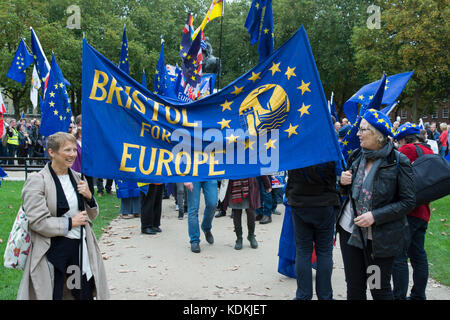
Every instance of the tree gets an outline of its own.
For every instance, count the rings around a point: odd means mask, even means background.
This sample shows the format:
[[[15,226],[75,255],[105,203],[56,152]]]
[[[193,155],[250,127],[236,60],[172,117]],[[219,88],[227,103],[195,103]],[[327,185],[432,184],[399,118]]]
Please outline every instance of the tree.
[[[356,62],[360,70],[367,72],[369,80],[379,79],[383,71],[392,74],[414,70],[415,71],[404,92],[402,102],[403,106],[410,105],[414,122],[423,113],[430,110],[445,98],[448,98],[449,78],[449,60],[448,53],[450,32],[448,19],[450,8],[446,1],[434,0],[408,0],[398,1],[382,1],[381,6],[381,29],[370,30],[364,27],[356,27],[352,39],[352,43],[356,51]]]

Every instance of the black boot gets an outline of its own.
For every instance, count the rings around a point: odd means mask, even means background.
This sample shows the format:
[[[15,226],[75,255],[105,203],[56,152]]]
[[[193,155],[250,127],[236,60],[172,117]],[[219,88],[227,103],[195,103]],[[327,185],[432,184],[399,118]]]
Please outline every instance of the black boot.
[[[255,220],[254,220],[250,218],[249,220],[249,216],[254,213],[252,212],[248,212],[247,219],[248,232],[248,236],[247,238],[249,241],[252,248],[255,249],[258,247],[258,242],[256,241],[255,232]]]
[[[235,231],[237,238],[236,243],[234,248],[237,250],[241,250],[243,245],[242,231],[241,216],[242,214],[238,212],[236,211],[238,210],[233,209],[232,212]]]

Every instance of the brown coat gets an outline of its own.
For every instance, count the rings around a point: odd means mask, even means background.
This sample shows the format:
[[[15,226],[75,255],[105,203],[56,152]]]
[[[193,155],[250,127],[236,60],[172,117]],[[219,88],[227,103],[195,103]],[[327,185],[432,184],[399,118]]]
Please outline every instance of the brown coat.
[[[261,207],[261,198],[259,185],[258,181],[256,177],[249,178],[249,203],[250,209],[257,209]],[[229,205],[229,200],[231,196],[232,180],[230,180],[227,189],[225,197],[223,203],[224,210],[228,210],[227,209]],[[268,176],[261,176],[262,181],[266,190],[272,187],[271,182]]]
[[[50,238],[57,236],[64,236],[64,217],[56,217],[57,207],[56,187],[47,164],[39,173],[34,173],[29,176],[24,185],[22,192],[23,207],[29,221],[29,225],[32,243],[30,252],[27,260],[17,296],[17,300],[51,300],[53,296],[53,280],[52,271],[46,257],[46,253],[50,247]],[[88,217],[88,222],[85,226],[86,238],[90,265],[95,281],[95,285],[96,289],[94,293],[97,299],[109,299],[109,291],[107,283],[106,274],[101,253],[99,247],[92,229],[92,220],[96,218],[98,214],[98,206],[91,208],[85,202],[85,206]],[[80,174],[72,170],[73,175],[77,183],[81,180]],[[70,294],[69,291],[65,290],[64,299],[73,299]]]

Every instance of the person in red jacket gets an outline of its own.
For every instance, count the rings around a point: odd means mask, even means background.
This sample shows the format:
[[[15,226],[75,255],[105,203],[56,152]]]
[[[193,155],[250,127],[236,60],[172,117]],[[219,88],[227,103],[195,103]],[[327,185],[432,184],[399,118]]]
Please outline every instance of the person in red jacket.
[[[407,261],[409,257],[413,271],[413,286],[408,300],[426,300],[425,292],[428,279],[428,266],[427,255],[424,246],[426,232],[430,218],[430,209],[429,204],[418,206],[407,216],[411,238],[409,246],[402,255],[398,256],[394,259],[393,271],[394,299],[407,299],[407,295],[409,279],[409,271]],[[434,154],[430,146],[424,143],[424,139],[420,134],[420,129],[418,125],[407,123],[399,127],[394,137],[398,142],[400,147],[399,151],[407,156],[412,163],[418,158],[416,146],[422,149],[424,154]]]
[[[444,158],[445,157],[447,153],[446,152],[448,148],[448,128],[446,123],[441,123],[440,126],[441,131],[440,140],[441,144],[440,151],[440,156],[441,154]]]

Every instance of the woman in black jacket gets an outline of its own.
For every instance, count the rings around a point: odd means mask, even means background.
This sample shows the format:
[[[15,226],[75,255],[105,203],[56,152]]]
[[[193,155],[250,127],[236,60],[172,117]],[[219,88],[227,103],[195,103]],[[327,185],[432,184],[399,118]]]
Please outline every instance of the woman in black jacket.
[[[407,157],[395,150],[392,141],[387,137],[393,135],[392,125],[388,117],[375,109],[371,109],[365,112],[357,135],[360,140],[361,149],[354,152],[349,158],[347,168],[341,175],[340,185],[344,194],[347,198],[338,215],[337,224],[347,286],[347,300],[366,300],[367,281],[374,300],[393,299],[390,282],[394,257],[401,253],[408,242],[408,226],[406,216],[415,206],[415,195],[412,177],[411,165]]]

